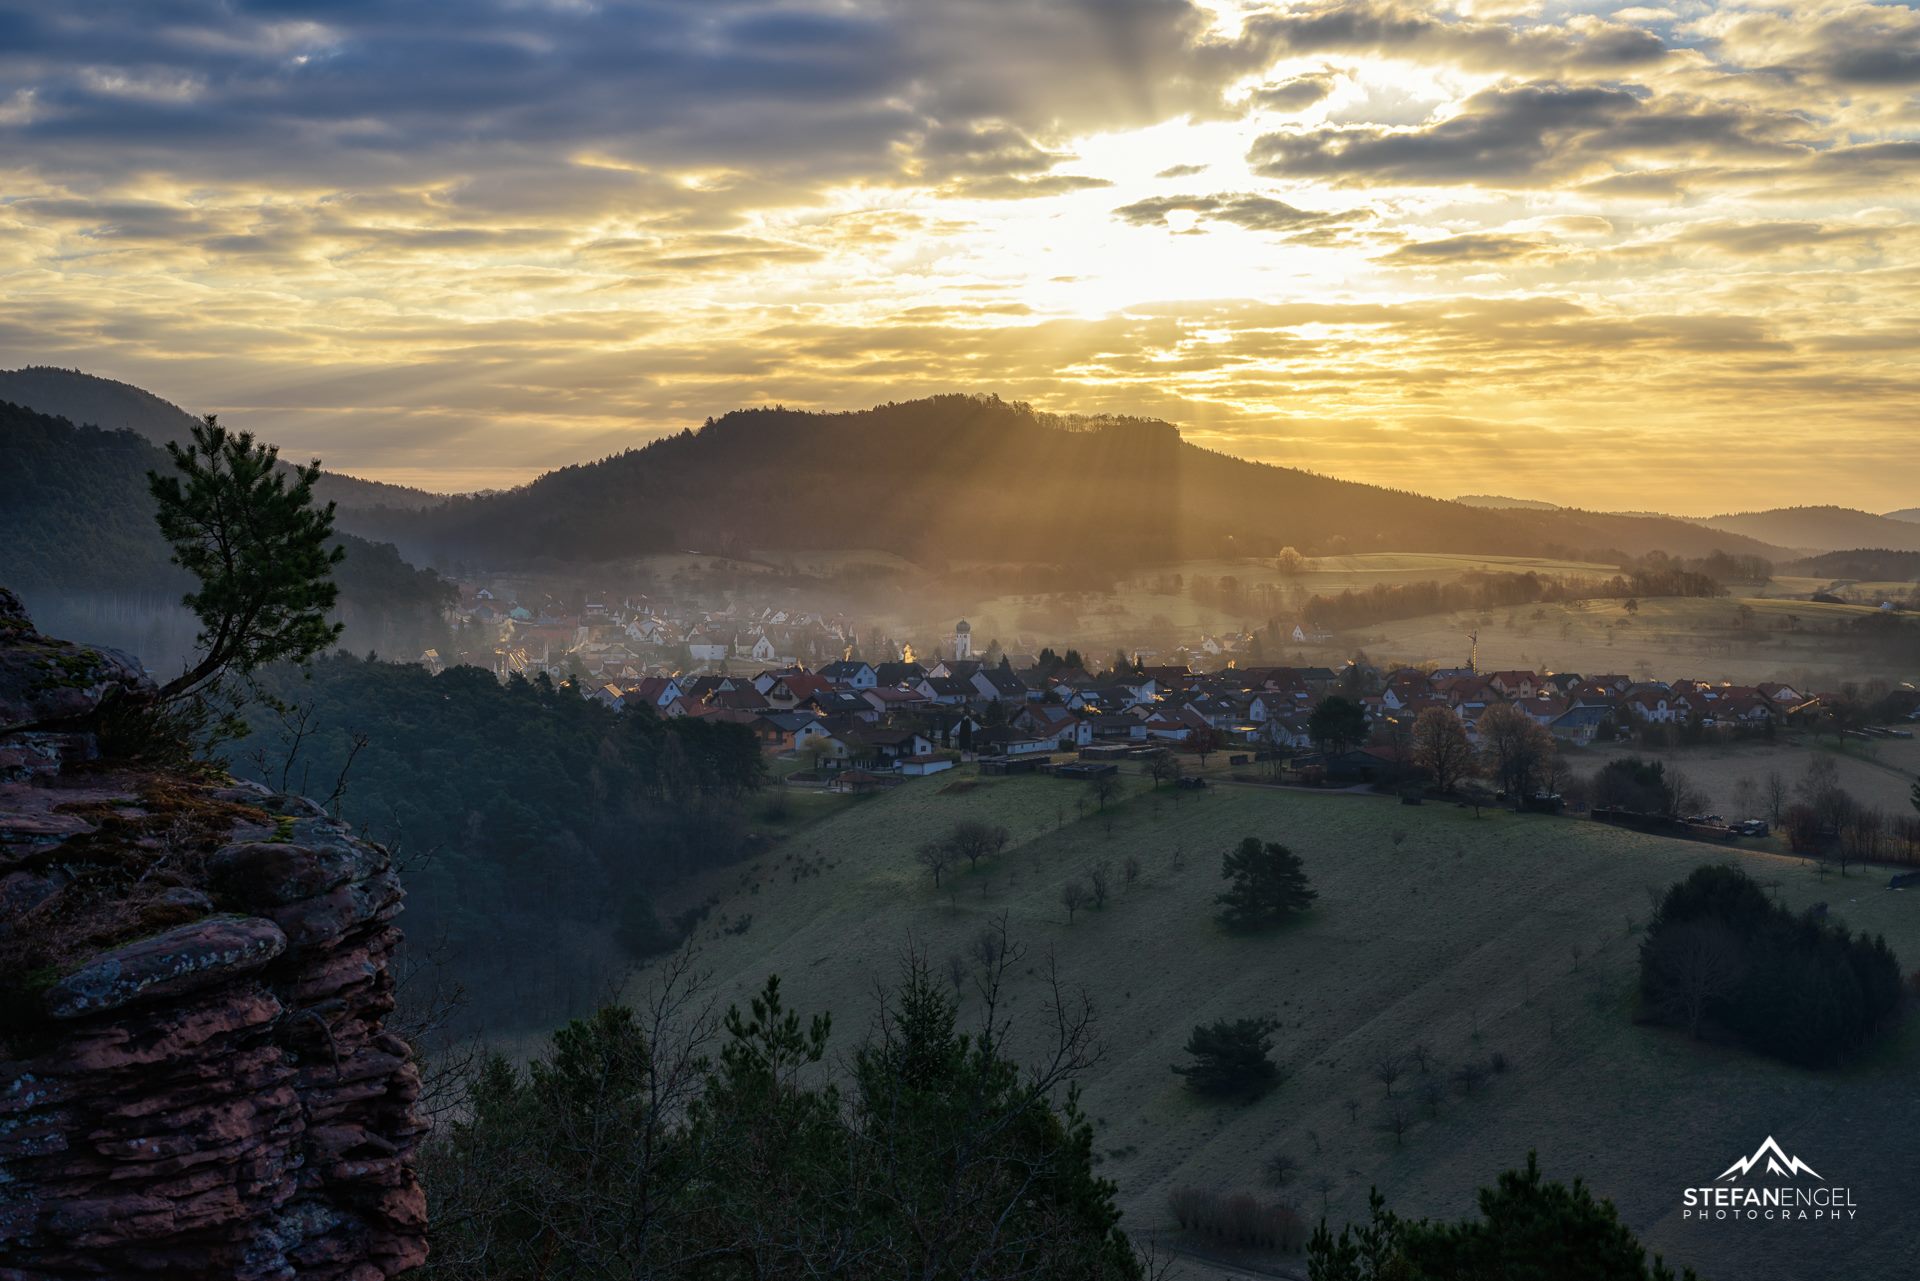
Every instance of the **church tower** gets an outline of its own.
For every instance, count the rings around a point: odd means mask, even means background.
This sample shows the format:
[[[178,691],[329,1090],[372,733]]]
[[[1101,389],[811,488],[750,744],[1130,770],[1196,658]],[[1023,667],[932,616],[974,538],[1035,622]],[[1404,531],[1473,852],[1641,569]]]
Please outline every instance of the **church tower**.
[[[971,658],[971,625],[963,619],[956,624],[952,640],[953,657],[957,660],[965,660]]]

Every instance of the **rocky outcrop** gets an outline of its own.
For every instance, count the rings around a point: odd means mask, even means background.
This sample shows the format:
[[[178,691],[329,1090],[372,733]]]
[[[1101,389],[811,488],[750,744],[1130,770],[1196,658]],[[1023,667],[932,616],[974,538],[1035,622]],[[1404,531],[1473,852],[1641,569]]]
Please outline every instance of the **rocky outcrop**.
[[[0,1281],[108,1277],[385,1278],[417,1265],[425,1258],[424,1201],[411,1161],[424,1127],[417,1110],[419,1079],[408,1045],[387,1029],[401,890],[385,850],[359,840],[309,801],[218,778],[123,766],[102,758],[86,724],[89,709],[150,691],[125,659],[37,637],[8,595],[0,601],[0,726],[0,836]]]

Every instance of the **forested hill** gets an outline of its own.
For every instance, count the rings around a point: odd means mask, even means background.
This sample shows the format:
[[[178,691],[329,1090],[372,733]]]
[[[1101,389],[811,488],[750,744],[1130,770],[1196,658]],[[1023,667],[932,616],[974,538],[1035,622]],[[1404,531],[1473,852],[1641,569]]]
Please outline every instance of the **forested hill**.
[[[1834,506],[1808,506],[1717,516],[1700,522],[1716,529],[1762,539],[1780,546],[1807,549],[1818,552],[1871,548],[1901,551],[1920,551],[1920,523]]]
[[[73,597],[109,593],[150,603],[154,609],[174,609],[191,580],[169,560],[169,551],[156,526],[146,476],[149,470],[168,472],[172,465],[164,451],[133,433],[84,427],[0,401],[0,583],[18,591],[33,608],[66,619]],[[408,657],[443,637],[442,612],[451,599],[451,587],[435,573],[408,565],[393,547],[343,533],[337,538],[349,553],[335,572],[341,591],[339,618],[348,626],[343,644]],[[151,630],[154,619],[141,619],[134,633],[90,629],[75,635],[94,643],[130,648],[158,670],[178,658],[177,626]],[[168,638],[158,646],[142,638],[156,634]]]
[[[0,371],[0,400],[84,425],[131,432],[157,444],[186,442],[197,417],[143,388],[74,370],[36,366]],[[319,502],[333,501],[343,510],[376,505],[399,508],[429,506],[442,496],[415,489],[326,471],[314,488]],[[288,462],[307,461],[289,457]]]
[[[1183,442],[1174,426],[1154,420],[1064,420],[990,397],[949,395],[846,413],[812,413],[779,408],[742,410],[618,456],[558,470],[513,491],[459,497],[420,512],[355,512],[352,526],[394,540],[418,560],[491,564],[594,561],[667,550],[885,548],[924,562],[959,558],[1119,567],[1199,556],[1268,554],[1290,544],[1309,554],[1377,549],[1524,554],[1583,552],[1767,555],[1776,550],[1752,539],[1660,517],[1627,517],[1570,511],[1494,511],[1234,458]]]

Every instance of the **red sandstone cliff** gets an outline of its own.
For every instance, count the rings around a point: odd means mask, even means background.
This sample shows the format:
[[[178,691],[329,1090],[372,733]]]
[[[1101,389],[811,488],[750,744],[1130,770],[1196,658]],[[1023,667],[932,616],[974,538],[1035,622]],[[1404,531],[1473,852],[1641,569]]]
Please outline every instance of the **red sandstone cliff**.
[[[383,1027],[393,1005],[392,956],[402,892],[384,849],[358,840],[311,802],[245,784],[102,759],[95,709],[137,705],[150,688],[123,656],[38,637],[11,595],[0,588],[0,1281],[107,1277],[386,1278],[425,1258],[424,1198],[411,1162],[424,1126],[416,1110],[419,1083],[408,1045]]]

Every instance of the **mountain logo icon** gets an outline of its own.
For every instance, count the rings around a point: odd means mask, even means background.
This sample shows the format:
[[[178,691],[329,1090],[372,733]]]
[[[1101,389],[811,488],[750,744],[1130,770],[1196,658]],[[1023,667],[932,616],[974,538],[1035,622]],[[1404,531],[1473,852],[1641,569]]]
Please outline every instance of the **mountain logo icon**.
[[[1802,1173],[1824,1181],[1822,1176],[1795,1156],[1788,1155],[1772,1136],[1768,1136],[1754,1153],[1736,1161],[1718,1176],[1716,1181],[1741,1178],[1757,1167],[1764,1168],[1765,1173],[1789,1179]]]

